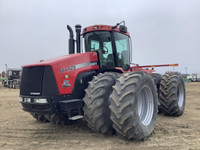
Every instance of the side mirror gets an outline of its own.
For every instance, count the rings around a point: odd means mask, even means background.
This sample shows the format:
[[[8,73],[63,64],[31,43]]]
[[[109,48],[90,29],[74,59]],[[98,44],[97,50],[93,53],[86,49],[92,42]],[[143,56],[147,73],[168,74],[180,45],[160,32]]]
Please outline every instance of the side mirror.
[[[127,27],[123,25],[120,25],[119,28],[120,32],[127,33]]]

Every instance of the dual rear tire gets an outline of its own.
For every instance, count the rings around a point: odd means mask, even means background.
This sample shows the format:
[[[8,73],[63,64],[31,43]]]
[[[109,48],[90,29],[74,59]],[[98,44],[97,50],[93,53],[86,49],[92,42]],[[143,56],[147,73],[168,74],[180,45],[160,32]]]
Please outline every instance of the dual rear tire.
[[[179,73],[167,73],[161,77],[161,75],[155,74],[151,76],[145,72],[139,71],[134,72],[128,72],[120,75],[112,72],[107,72],[103,74],[100,74],[93,79],[86,90],[86,94],[83,100],[84,100],[85,105],[83,109],[86,122],[91,129],[97,132],[104,133],[109,133],[115,131],[123,137],[132,140],[144,140],[150,136],[153,132],[155,125],[157,117],[158,107],[158,103],[160,103],[160,108],[165,115],[175,116],[179,116],[183,113],[185,105],[185,88],[184,84],[183,79]]]
[[[185,106],[185,88],[184,81],[181,75],[182,74],[180,74],[176,72],[170,72],[165,74],[164,74],[160,83],[159,101],[160,101],[162,111],[165,115],[172,116],[180,116],[183,114]]]
[[[159,107],[158,105],[159,112],[161,112],[168,116],[180,116],[183,114],[185,106],[185,86],[183,78],[181,74],[177,72],[167,72],[162,76],[158,74],[152,74],[152,78],[153,78],[157,88],[158,93]]]

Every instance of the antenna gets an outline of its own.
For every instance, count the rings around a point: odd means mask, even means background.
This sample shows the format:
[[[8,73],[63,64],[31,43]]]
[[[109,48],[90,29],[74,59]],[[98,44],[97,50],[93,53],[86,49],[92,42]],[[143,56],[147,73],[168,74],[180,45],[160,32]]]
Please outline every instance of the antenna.
[[[119,25],[123,23],[124,27],[125,25],[125,21],[120,21],[122,22],[118,23],[114,26],[111,28],[113,29],[117,28]]]

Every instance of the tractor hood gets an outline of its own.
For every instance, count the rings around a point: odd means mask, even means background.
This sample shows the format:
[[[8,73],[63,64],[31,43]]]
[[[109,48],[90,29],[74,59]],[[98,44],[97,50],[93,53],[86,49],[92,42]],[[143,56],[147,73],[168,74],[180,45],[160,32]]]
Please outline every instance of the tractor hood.
[[[47,66],[64,65],[66,65],[61,63],[65,62],[69,65],[81,64],[81,63],[97,61],[98,60],[97,55],[97,53],[95,52],[89,52],[85,53],[73,54],[61,56],[58,57],[45,60],[42,60],[38,62],[32,63],[34,64],[25,65],[22,67],[26,67],[41,66]]]
[[[32,81],[29,85],[35,86],[33,85],[38,82],[34,74],[38,74],[38,77],[39,75],[40,73],[36,71],[33,70],[37,70],[37,68],[44,68],[50,67],[52,71],[49,72],[52,72],[56,82],[59,93],[60,94],[69,94],[71,93],[73,89],[74,83],[78,74],[88,71],[93,70],[97,70],[99,69],[97,52],[86,52],[88,53],[83,53],[73,54],[62,56],[46,60],[44,60],[28,65],[23,66],[22,81],[26,81],[25,78],[28,78],[30,82],[32,79]],[[43,80],[47,80],[44,78],[48,78],[47,74],[51,74],[49,73],[42,73],[44,71],[41,71],[41,75],[38,78],[39,81],[39,78]],[[65,82],[68,82],[70,86],[65,86]],[[28,71],[27,75],[25,75],[25,71],[26,72]],[[46,75],[46,77],[43,76]],[[41,83],[42,85],[42,80]]]

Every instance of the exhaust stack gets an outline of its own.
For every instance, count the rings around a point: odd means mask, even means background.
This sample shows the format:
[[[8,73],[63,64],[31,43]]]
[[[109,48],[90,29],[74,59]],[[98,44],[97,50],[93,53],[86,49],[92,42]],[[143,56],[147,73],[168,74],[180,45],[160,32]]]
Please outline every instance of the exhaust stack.
[[[77,53],[80,53],[80,43],[81,45],[80,40],[81,26],[82,25],[77,25],[75,26],[76,32],[76,43]]]
[[[71,27],[68,25],[67,24],[67,29],[68,29],[70,34],[69,43],[69,54],[74,54],[75,52],[74,45],[74,41],[73,37],[74,35],[73,36],[73,31]]]

